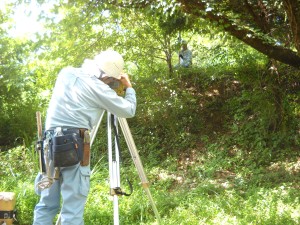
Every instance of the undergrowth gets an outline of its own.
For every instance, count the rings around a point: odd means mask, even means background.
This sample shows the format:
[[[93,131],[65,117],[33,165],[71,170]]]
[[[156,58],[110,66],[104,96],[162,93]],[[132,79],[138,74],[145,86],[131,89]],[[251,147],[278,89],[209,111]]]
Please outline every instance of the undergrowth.
[[[212,163],[212,149],[205,154],[193,153],[189,156],[178,159],[172,156],[167,156],[160,166],[148,167],[147,159],[143,158],[146,174],[151,184],[150,190],[162,220],[162,224],[183,224],[268,224],[300,224],[299,183],[300,160],[286,162],[274,163],[267,167],[253,168],[240,167],[235,169],[217,166],[218,162],[226,160],[226,158],[221,159],[215,158]],[[102,157],[98,164],[93,166],[93,171],[91,179],[91,188],[85,210],[85,224],[113,224],[113,202],[109,192],[108,166],[106,157]],[[158,224],[146,194],[143,190],[134,165],[121,166],[122,190],[129,192],[128,185],[124,181],[127,176],[133,184],[134,192],[130,197],[119,197],[120,224]],[[17,195],[17,224],[27,225],[31,224],[33,216],[33,209],[38,200],[33,187],[35,168],[28,170],[20,170],[16,176],[16,170],[6,170],[1,172],[1,191],[14,191]],[[23,150],[16,148],[9,153],[1,154],[1,161],[12,160],[23,157]],[[19,167],[28,167],[28,161],[19,161]]]

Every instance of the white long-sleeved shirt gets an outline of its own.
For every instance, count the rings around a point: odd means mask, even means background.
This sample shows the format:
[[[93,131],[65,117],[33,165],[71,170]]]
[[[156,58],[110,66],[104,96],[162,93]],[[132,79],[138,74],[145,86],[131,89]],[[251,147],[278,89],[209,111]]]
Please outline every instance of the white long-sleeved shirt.
[[[192,63],[192,51],[188,49],[184,50],[181,50],[179,54],[180,55],[183,57],[180,57],[180,65],[184,67],[189,67]]]
[[[127,88],[124,98],[117,95],[115,91],[111,89],[108,85],[99,80],[88,71],[82,68],[65,67],[58,75],[51,99],[48,107],[45,126],[46,130],[53,129],[56,127],[63,127],[86,128],[91,130],[97,123],[104,110],[106,110],[119,117],[128,118],[135,116],[136,106],[136,99],[135,90],[132,88]]]

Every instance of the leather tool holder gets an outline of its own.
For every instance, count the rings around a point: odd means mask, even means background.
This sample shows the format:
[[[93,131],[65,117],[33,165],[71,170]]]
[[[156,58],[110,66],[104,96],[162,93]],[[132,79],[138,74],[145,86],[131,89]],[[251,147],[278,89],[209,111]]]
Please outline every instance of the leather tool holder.
[[[81,162],[81,166],[88,166],[90,162],[90,137],[88,129],[87,131],[86,129],[84,133],[84,137],[83,154],[83,158]]]

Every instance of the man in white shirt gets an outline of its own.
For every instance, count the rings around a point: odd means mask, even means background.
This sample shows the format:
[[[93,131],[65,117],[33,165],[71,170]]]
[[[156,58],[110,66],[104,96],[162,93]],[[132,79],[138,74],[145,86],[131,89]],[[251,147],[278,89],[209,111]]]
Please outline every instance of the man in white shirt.
[[[54,162],[50,168],[52,174],[55,166],[59,166],[60,170],[59,175],[50,187],[42,190],[37,193],[41,195],[39,203],[35,207],[33,225],[52,225],[54,218],[59,211],[60,207],[60,196],[62,196],[63,203],[61,207],[61,225],[84,225],[83,218],[84,207],[90,187],[90,165],[82,165],[82,152],[76,155],[72,149],[66,149],[66,145],[59,145],[60,149],[55,147],[55,138],[62,136],[67,143],[71,139],[72,146],[76,146],[76,151],[83,148],[83,138],[82,131],[91,130],[99,120],[102,113],[106,110],[119,117],[128,118],[135,116],[136,106],[136,94],[127,75],[122,72],[124,65],[123,57],[118,53],[111,50],[107,50],[102,52],[92,60],[86,59],[81,68],[65,67],[58,75],[51,99],[47,110],[45,139],[52,147],[51,153],[48,157]],[[111,80],[119,82],[125,87],[125,97],[118,96],[116,92],[108,85]],[[39,173],[35,181],[36,185],[40,182],[43,176]],[[74,153],[77,158],[73,159]],[[70,155],[65,155],[69,153],[65,153],[70,151]]]
[[[184,40],[183,39],[181,43],[182,47],[182,48],[179,53],[179,64],[175,66],[175,68],[182,67],[186,67],[186,68],[191,66],[192,64],[192,52],[187,46],[187,42]]]

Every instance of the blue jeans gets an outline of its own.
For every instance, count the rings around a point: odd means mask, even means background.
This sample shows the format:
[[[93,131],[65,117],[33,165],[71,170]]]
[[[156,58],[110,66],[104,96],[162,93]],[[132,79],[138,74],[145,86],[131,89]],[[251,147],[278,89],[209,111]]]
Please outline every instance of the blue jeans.
[[[59,211],[60,207],[60,196],[62,196],[61,217],[61,225],[84,225],[83,216],[84,208],[89,190],[90,186],[90,166],[81,166],[78,164],[73,166],[60,168],[60,179],[55,181],[50,188],[41,191],[40,194],[41,195],[39,203],[35,206],[34,213],[34,220],[33,225],[52,225],[54,217],[56,216]],[[38,174],[35,183],[41,179],[41,174]]]

